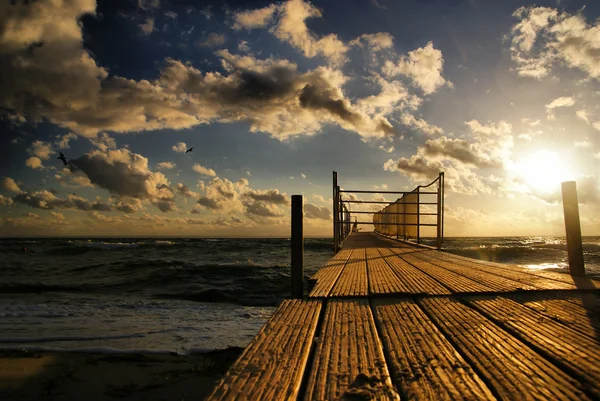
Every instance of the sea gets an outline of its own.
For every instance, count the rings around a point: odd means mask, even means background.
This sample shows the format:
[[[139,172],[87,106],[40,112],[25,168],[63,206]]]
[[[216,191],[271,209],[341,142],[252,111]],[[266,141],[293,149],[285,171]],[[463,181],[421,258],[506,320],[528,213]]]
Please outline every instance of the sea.
[[[196,353],[235,346],[245,347],[274,312],[278,304],[290,294],[290,239],[253,238],[28,238],[24,239],[0,239],[0,349],[24,349],[34,351],[65,351],[119,353]],[[445,238],[444,249],[452,253],[478,259],[519,265],[532,269],[545,269],[562,272],[567,271],[567,255],[564,237],[494,237],[490,238]],[[305,243],[305,277],[311,276],[331,258],[333,250],[331,238],[306,238]],[[586,270],[591,277],[600,278],[600,237],[585,237],[583,243]]]

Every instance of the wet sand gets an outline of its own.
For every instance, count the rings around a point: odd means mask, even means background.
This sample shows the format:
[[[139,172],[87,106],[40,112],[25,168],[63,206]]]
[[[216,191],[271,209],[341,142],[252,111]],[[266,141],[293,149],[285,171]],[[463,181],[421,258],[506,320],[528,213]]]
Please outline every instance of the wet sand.
[[[65,352],[61,353],[14,351],[0,351],[0,400],[14,401],[37,400],[93,401],[106,400],[202,400],[209,394],[222,376],[242,352],[242,348],[230,348],[203,354],[182,355],[160,354],[113,354]]]

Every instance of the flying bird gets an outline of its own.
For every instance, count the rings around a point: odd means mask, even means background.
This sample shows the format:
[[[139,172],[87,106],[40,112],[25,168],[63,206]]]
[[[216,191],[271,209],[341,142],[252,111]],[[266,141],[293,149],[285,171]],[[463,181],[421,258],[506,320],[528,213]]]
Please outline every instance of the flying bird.
[[[187,153],[191,152],[194,148],[195,147],[190,147],[192,148],[187,149],[185,153],[187,154]]]
[[[63,153],[59,151],[60,155],[57,159],[62,160],[65,166],[67,166],[67,164],[68,164],[66,159]]]

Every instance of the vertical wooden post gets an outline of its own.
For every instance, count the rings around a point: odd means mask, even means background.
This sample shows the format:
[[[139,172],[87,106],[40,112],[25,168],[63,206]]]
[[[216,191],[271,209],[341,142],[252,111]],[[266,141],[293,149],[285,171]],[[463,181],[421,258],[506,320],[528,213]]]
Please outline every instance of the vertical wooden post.
[[[584,277],[585,273],[580,222],[578,207],[578,201],[575,181],[570,181],[561,183],[566,233],[569,267],[570,275],[575,276]]]
[[[437,203],[437,249],[441,251],[442,239],[442,177],[443,173],[440,173],[438,179]]]
[[[337,254],[339,243],[338,231],[337,227],[338,223],[337,218],[338,220],[338,212],[337,208],[338,204],[337,200],[338,196],[337,191],[337,172],[333,171],[333,208],[332,212],[333,216],[333,225],[334,247],[334,254]]]
[[[341,222],[343,221],[343,212],[341,198],[340,190],[340,186],[337,186],[338,206],[338,224],[337,228],[338,232],[338,243],[340,246],[343,240],[342,226]]]
[[[420,187],[417,187],[417,244],[421,243],[420,242]]]
[[[292,195],[291,226],[291,273],[292,289],[291,294],[292,298],[302,298],[304,294],[303,281],[304,281],[303,260],[304,245],[303,232],[303,195]]]

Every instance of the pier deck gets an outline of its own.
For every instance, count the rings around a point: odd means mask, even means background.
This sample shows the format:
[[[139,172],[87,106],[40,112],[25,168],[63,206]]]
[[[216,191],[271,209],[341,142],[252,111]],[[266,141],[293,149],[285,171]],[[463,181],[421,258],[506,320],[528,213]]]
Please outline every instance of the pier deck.
[[[559,273],[475,260],[388,239],[373,233],[353,233],[346,240],[343,249],[312,277],[317,282],[304,300],[286,300],[247,348],[208,399],[213,400],[344,400],[567,399],[577,400],[600,399],[600,282]]]

